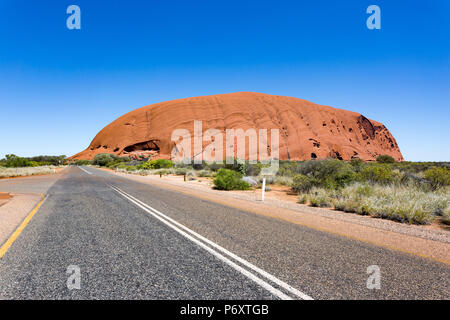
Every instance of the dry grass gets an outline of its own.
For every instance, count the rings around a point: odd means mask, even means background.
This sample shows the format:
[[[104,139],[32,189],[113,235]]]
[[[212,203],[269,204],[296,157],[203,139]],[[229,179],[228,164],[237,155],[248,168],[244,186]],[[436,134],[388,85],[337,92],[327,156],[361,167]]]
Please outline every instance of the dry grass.
[[[443,216],[443,222],[450,220],[449,212],[450,198],[450,188],[443,188],[435,192],[425,191],[415,188],[396,185],[390,185],[384,186],[355,183],[339,190],[331,190],[320,188],[314,188],[308,193],[300,196],[301,202],[309,202],[311,206],[329,207],[333,206],[338,210],[394,220],[395,221],[418,224],[428,224],[432,222],[436,216]]]
[[[10,168],[0,167],[0,178],[8,178],[22,176],[40,175],[43,174],[51,174],[55,173],[55,169],[59,167],[55,166],[40,166],[38,167],[32,167],[14,168]]]

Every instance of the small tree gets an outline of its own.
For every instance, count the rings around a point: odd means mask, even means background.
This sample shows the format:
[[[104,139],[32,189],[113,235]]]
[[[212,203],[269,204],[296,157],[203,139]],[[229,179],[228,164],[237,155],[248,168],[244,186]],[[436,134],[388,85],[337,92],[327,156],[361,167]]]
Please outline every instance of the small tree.
[[[379,155],[376,159],[377,162],[380,163],[395,163],[395,159],[391,156],[387,155]]]

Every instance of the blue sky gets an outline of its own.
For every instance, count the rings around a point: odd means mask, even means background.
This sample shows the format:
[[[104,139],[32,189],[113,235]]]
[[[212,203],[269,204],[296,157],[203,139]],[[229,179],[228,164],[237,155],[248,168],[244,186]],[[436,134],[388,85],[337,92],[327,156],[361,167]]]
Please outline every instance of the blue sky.
[[[177,98],[242,91],[251,91],[298,97],[317,103],[355,111],[385,124],[395,137],[406,160],[415,161],[450,161],[449,134],[450,104],[450,1],[382,1],[378,0],[338,1],[237,1],[233,0],[183,1],[126,1],[42,0],[38,1],[0,0],[0,158],[9,153],[27,156],[42,154],[74,154],[86,148],[98,131],[124,113],[145,105]],[[381,30],[367,30],[365,9],[373,3],[381,7]],[[81,30],[68,30],[66,26],[66,7],[76,3],[81,9]]]

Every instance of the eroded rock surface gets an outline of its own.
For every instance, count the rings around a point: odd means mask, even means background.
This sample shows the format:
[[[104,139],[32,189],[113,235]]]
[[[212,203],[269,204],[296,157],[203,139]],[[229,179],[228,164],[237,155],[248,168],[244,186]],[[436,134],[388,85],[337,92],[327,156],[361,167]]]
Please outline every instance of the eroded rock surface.
[[[122,156],[131,156],[148,155],[154,158],[170,158],[175,142],[171,141],[172,132],[176,129],[187,129],[193,137],[194,120],[202,121],[203,133],[212,127],[223,132],[225,142],[225,129],[270,129],[279,129],[280,160],[305,160],[332,157],[345,160],[359,158],[366,161],[375,160],[378,155],[384,154],[391,155],[396,161],[402,161],[403,157],[394,138],[385,126],[358,113],[321,105],[297,98],[246,92],[196,97],[163,102],[143,107],[129,112],[108,125],[97,134],[87,149],[73,156],[72,159],[93,159],[97,153],[112,153]],[[210,142],[203,142],[204,149]]]

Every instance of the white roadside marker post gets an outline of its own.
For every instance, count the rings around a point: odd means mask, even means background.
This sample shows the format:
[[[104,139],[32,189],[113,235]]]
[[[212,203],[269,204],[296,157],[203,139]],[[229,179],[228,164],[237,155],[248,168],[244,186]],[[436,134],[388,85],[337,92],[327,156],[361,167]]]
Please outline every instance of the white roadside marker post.
[[[262,186],[262,190],[261,201],[264,201],[265,191],[266,179],[264,176]]]

